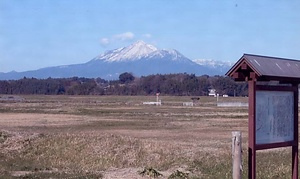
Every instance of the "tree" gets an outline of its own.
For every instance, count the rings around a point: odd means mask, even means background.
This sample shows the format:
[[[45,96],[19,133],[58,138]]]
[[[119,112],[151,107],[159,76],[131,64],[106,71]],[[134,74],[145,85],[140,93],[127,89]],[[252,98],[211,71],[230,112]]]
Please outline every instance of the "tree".
[[[131,73],[124,73],[119,76],[119,80],[107,81],[100,78],[94,79],[80,77],[64,78],[54,79],[50,78],[46,79],[24,78],[18,80],[0,81],[0,94],[37,94],[54,95],[58,94],[79,95],[150,95],[154,95],[158,92],[164,95],[188,95],[207,96],[209,88],[214,88],[220,95],[225,94],[232,96],[247,96],[248,92],[248,88],[247,83],[238,83],[229,77],[217,76],[212,77],[205,75],[197,77],[193,74],[179,73],[181,74],[166,74],[164,75],[160,74],[144,76],[136,79]]]
[[[209,80],[209,76],[205,75],[202,76],[198,78],[199,84],[199,89],[200,95],[205,96],[209,95],[208,94],[209,89],[210,85],[208,78]]]
[[[126,72],[119,75],[119,80],[122,84],[126,84],[131,82],[134,81],[135,77],[130,73]]]

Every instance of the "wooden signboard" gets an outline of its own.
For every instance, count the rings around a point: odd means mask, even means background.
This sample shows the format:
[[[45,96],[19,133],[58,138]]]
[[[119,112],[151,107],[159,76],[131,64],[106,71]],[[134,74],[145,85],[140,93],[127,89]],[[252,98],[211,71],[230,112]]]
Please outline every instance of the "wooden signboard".
[[[261,150],[282,147],[292,147],[292,170],[291,179],[298,179],[298,86],[300,82],[300,60],[285,59],[281,58],[255,55],[245,54],[240,59],[240,60],[225,74],[235,79],[235,81],[248,81],[249,112],[248,127],[248,169],[249,179],[256,179],[256,151]],[[276,85],[265,85],[272,81],[272,82],[276,81]]]
[[[249,131],[249,178],[255,179],[256,171],[256,151],[260,150],[283,147],[292,147],[292,163],[293,169],[292,178],[294,179],[298,178],[298,85],[282,86],[278,86],[256,85],[256,81],[249,81],[249,123],[248,127]]]

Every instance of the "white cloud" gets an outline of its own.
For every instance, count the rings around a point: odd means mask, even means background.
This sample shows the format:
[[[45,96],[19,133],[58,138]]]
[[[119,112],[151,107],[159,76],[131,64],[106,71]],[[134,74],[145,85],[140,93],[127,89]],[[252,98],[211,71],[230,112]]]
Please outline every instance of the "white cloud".
[[[122,33],[113,35],[110,37],[104,37],[100,39],[100,43],[102,47],[107,48],[107,47],[116,43],[117,43],[121,42],[126,41],[124,42],[132,40],[135,38],[135,34],[131,32],[126,32]]]
[[[110,42],[111,41],[107,38],[102,38],[100,41],[101,45],[105,46],[109,44]]]
[[[147,38],[151,38],[153,36],[151,34],[147,33],[148,34],[143,34],[143,37]]]
[[[135,35],[131,32],[124,32],[126,33],[118,34],[117,34],[112,37],[116,40],[126,41],[127,40],[132,40],[133,39]]]

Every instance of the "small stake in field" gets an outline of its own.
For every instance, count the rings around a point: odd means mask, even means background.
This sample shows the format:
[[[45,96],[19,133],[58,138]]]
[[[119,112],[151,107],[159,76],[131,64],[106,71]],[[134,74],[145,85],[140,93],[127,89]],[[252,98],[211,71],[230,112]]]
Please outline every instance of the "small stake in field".
[[[159,100],[159,97],[160,93],[156,93],[156,102],[143,102],[144,105],[152,105],[161,106],[161,100]]]

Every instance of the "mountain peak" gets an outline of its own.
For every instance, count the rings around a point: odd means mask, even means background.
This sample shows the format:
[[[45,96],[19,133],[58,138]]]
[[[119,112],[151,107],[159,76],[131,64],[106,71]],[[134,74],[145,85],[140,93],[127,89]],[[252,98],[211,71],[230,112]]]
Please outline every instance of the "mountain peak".
[[[95,58],[94,60],[103,60],[107,62],[114,62],[129,61],[133,61],[146,57],[153,52],[158,50],[155,46],[148,44],[147,44],[143,41],[140,40],[126,47],[121,48],[110,51],[107,52]]]
[[[141,40],[139,40],[135,42],[131,45],[136,46],[147,46],[148,44]]]

